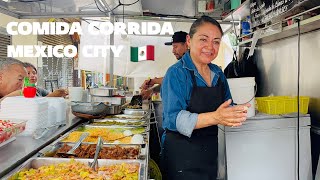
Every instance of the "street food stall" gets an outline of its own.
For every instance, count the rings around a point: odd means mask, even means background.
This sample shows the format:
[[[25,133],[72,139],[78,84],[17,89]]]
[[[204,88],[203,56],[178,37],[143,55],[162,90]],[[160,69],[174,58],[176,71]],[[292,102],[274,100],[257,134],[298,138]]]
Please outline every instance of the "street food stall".
[[[105,118],[95,119],[92,118],[96,116],[85,116],[82,120],[70,114],[79,111],[78,104],[70,106],[67,120],[59,126],[49,127],[47,132],[39,137],[34,136],[39,132],[32,133],[32,136],[24,135],[11,135],[8,144],[2,144],[1,150],[1,168],[2,166],[1,176],[5,179],[34,178],[42,177],[53,178],[52,173],[58,176],[63,176],[65,168],[72,172],[74,166],[81,166],[81,178],[90,177],[101,177],[114,179],[118,176],[137,179],[147,179],[148,175],[149,142],[150,120],[150,111],[148,110],[125,108],[126,114],[106,114],[106,109],[103,113]],[[22,124],[17,124],[15,128],[23,126],[22,134],[26,131],[30,130],[29,122]],[[38,168],[41,167],[45,170],[38,173],[40,174],[33,174],[31,168]],[[100,176],[94,171],[104,172],[107,174]],[[76,172],[72,176],[80,178]],[[86,164],[90,164],[91,170]],[[88,112],[81,111],[88,115]],[[56,168],[52,171],[53,166]],[[105,108],[109,108],[106,104]]]
[[[239,180],[270,179],[298,179],[309,180],[319,177],[320,106],[319,83],[316,77],[320,66],[319,55],[320,3],[314,0],[261,1],[255,0],[233,0],[229,1],[203,0],[186,1],[182,0],[127,0],[123,1],[113,0],[0,0],[0,58],[5,58],[15,45],[35,46],[41,56],[18,57],[19,60],[30,62],[36,65],[41,75],[38,85],[45,86],[52,90],[57,86],[69,88],[70,97],[65,101],[43,98],[26,99],[20,98],[7,98],[1,102],[0,117],[1,121],[0,144],[0,178],[9,179],[17,179],[27,175],[42,176],[50,178],[52,174],[63,174],[66,168],[74,178],[97,178],[116,179],[122,177],[137,179],[160,178],[150,174],[150,157],[156,160],[160,150],[153,147],[154,141],[161,143],[162,125],[162,104],[159,94],[137,106],[127,104],[137,94],[143,81],[155,77],[163,77],[169,67],[176,62],[169,47],[162,45],[171,38],[170,31],[188,31],[193,21],[202,15],[207,15],[218,20],[222,27],[224,34],[218,57],[212,62],[224,69],[231,63],[232,74],[238,78],[234,83],[229,80],[232,96],[240,104],[251,102],[250,116],[241,127],[226,127],[219,124],[219,179]],[[28,27],[37,26],[37,23],[61,26],[51,29],[63,35],[39,33],[46,32],[45,28],[34,33],[14,35],[9,33],[7,24],[11,23],[12,33],[19,28],[19,24]],[[250,83],[243,83],[244,66],[247,62],[243,54],[246,48],[249,52],[248,58],[256,68]],[[133,49],[145,48],[139,55],[146,57],[152,49],[152,59],[134,59]],[[51,50],[52,58],[49,51],[40,52],[44,47]],[[75,166],[81,167],[78,173],[73,171]],[[44,170],[37,174],[31,168]],[[58,50],[53,47],[64,45]],[[123,29],[121,23],[127,25]],[[116,30],[107,32],[111,28]],[[67,34],[72,31],[77,33]]]

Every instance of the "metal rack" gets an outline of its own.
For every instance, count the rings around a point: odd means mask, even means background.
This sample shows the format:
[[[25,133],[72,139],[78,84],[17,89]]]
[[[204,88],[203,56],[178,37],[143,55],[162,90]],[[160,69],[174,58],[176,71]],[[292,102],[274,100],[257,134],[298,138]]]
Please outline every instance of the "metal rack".
[[[261,29],[262,31],[261,35],[257,44],[260,45],[260,44],[264,44],[278,40],[286,38],[297,35],[297,30],[298,26],[297,23],[287,26],[283,27],[282,23],[285,22],[290,19],[299,19],[299,16],[303,15],[307,13],[315,10],[320,9],[320,6],[318,6],[303,12],[287,18],[281,21],[272,24]],[[301,21],[300,23],[301,29],[301,33],[307,33],[315,30],[320,29],[320,15],[318,15]],[[250,46],[251,43],[253,39],[251,37],[250,39],[239,42],[239,46]],[[245,37],[251,36],[255,33],[252,33],[245,36],[240,37],[239,39],[241,39]]]

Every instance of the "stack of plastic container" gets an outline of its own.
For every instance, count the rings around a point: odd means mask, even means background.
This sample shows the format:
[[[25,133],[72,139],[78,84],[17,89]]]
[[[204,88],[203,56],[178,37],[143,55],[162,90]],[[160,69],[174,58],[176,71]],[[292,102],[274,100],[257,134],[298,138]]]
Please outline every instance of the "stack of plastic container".
[[[18,97],[8,97],[4,99],[1,103],[0,116],[0,118],[5,119],[12,120],[10,119],[17,120],[27,120],[26,127],[25,131],[20,135],[31,135],[35,136],[36,134],[40,134],[44,132],[51,124],[48,120],[48,109],[49,105],[48,102],[49,101],[44,98],[25,98],[21,96],[16,96]]]
[[[66,124],[66,111],[67,107],[65,99],[61,97],[47,97],[44,99],[48,100],[49,106],[49,116],[48,114],[49,121],[51,125],[57,126],[61,125]]]

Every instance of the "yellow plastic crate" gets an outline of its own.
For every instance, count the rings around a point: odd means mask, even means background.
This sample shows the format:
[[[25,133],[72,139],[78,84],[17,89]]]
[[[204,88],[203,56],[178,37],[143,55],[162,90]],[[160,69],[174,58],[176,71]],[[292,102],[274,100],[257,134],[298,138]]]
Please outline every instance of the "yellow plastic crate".
[[[271,97],[257,97],[255,98],[256,102],[256,106],[259,112],[270,114],[286,114],[291,113],[298,112],[298,110],[297,103],[298,105],[297,97],[285,96],[273,96]],[[310,98],[307,96],[300,96],[300,113],[302,113],[306,114],[308,111],[308,107]]]

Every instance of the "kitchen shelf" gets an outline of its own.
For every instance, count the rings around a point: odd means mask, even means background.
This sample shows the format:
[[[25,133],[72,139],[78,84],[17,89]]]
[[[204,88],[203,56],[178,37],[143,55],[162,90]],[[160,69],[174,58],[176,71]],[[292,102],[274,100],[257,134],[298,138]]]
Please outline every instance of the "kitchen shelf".
[[[249,4],[250,6],[250,0],[247,0],[241,4],[238,8],[232,11],[228,14],[227,15],[222,17],[222,20],[225,21],[240,21],[244,19],[249,15],[250,15],[250,9]],[[233,14],[233,20],[232,18],[231,14],[232,16]]]
[[[257,45],[259,45],[271,42],[289,37],[294,36],[298,34],[298,24],[296,23],[289,26],[282,27],[282,29],[277,30],[269,32],[262,32],[262,34],[257,43]],[[301,34],[313,31],[319,29],[320,29],[320,15],[318,15],[301,21],[300,24],[300,28]],[[251,45],[252,39],[249,39],[238,43],[240,44],[238,45],[243,47],[243,46],[247,47]]]

